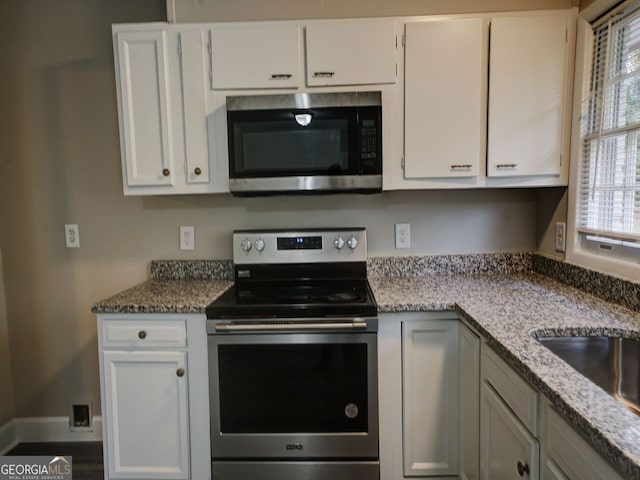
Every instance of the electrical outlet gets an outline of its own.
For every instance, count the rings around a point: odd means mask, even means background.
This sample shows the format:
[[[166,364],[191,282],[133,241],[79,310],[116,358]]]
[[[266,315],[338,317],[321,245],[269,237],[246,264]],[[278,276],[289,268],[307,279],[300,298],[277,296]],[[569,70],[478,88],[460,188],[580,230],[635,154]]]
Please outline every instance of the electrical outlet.
[[[409,222],[404,224],[395,224],[395,248],[397,249],[410,248],[411,244],[410,231],[410,226]]]
[[[188,250],[193,251],[195,248],[194,230],[194,226],[180,226],[180,250]]]
[[[555,225],[555,250],[559,252],[565,252],[566,248],[566,222],[557,222]]]
[[[79,229],[77,224],[65,224],[65,230],[66,248],[80,248],[79,233]]]

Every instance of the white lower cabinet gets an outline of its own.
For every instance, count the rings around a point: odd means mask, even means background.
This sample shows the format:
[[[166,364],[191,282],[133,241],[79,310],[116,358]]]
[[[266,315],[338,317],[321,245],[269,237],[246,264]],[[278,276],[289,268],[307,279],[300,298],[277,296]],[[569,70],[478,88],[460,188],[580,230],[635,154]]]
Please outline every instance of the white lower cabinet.
[[[623,480],[621,476],[605,461],[603,457],[590,446],[548,403],[543,406],[545,420],[543,429],[544,441],[543,450],[544,466],[542,478],[546,480]]]
[[[458,369],[458,322],[454,320],[409,320],[402,323],[403,376],[404,462],[403,471],[405,477],[444,475],[457,475]]]
[[[461,478],[474,479],[473,472],[478,472],[477,459],[478,354],[477,343],[474,351],[474,334],[459,323],[457,316],[451,312],[380,314],[378,344],[379,374],[380,448],[381,480],[395,480],[403,478],[428,478],[432,479],[458,476],[461,469],[470,474]],[[469,376],[476,380],[462,386],[458,379]],[[459,453],[459,444],[464,446],[464,462]],[[458,422],[462,417],[465,421],[464,426]],[[462,442],[462,435],[469,437]],[[460,398],[463,391],[466,398]]]
[[[204,315],[177,316],[168,315],[98,315],[98,336],[100,352],[100,361],[105,479],[163,479],[182,480],[210,478],[208,387],[205,320]]]
[[[107,455],[110,478],[136,478],[189,479],[188,400],[186,370],[186,351],[137,351],[105,351],[103,355],[104,365],[105,413],[110,423],[107,433]]]
[[[482,417],[481,422],[481,460],[482,470],[481,479],[486,480],[506,480],[519,478],[535,479],[539,478],[539,443],[514,415],[509,408],[487,382],[482,385],[481,404]]]

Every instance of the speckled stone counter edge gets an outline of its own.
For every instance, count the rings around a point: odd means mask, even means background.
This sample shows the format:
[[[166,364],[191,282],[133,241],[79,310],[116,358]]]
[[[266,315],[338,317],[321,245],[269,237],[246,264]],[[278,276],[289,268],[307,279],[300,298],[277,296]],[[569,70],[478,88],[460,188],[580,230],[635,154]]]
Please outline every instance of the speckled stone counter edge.
[[[517,273],[531,270],[533,253],[493,253],[487,254],[438,255],[434,256],[408,256],[374,257],[368,258],[367,269],[369,276],[381,276],[392,277],[438,275],[473,274],[502,273]]]
[[[640,311],[640,284],[636,283],[587,269],[554,259],[534,254],[532,260],[532,271],[544,275],[560,282],[596,296],[606,301],[620,305],[634,311]]]
[[[153,260],[151,263],[151,278],[155,280],[211,280],[215,279],[228,280],[234,280],[234,269],[232,260]]]

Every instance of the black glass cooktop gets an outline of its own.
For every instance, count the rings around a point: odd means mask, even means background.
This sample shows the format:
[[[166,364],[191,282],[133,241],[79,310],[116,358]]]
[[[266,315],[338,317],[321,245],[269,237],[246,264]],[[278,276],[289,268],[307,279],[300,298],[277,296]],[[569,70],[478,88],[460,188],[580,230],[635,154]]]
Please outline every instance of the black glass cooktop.
[[[376,316],[377,306],[366,279],[352,280],[341,281],[300,281],[296,282],[280,281],[237,284],[208,306],[206,310],[207,318],[213,319],[236,318],[303,318]]]

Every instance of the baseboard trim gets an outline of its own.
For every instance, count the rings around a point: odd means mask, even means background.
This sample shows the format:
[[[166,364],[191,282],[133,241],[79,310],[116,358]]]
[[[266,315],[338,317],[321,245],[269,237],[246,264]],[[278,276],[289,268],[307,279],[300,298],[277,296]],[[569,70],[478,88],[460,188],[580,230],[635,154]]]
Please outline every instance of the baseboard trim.
[[[0,455],[3,455],[12,449],[18,443],[15,425],[15,419],[12,419],[0,428]]]
[[[102,420],[100,416],[94,416],[91,431],[85,430],[70,431],[69,424],[70,426],[69,417],[21,417],[14,419],[17,444],[18,443],[51,442],[99,441],[102,441]]]

